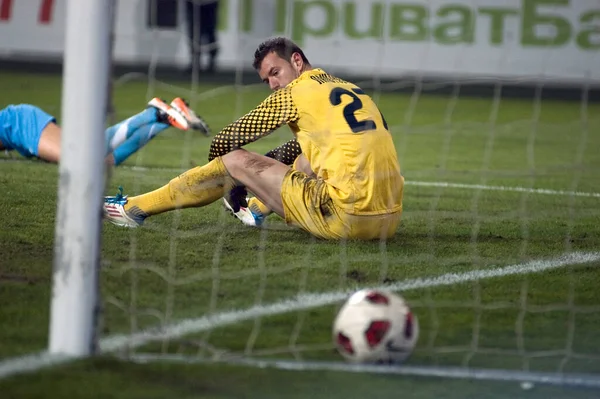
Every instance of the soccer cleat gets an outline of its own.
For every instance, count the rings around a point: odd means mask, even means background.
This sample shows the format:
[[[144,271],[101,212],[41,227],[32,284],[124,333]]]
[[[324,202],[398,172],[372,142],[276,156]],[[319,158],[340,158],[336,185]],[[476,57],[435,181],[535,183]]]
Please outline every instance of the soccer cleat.
[[[223,198],[224,205],[227,210],[234,216],[240,220],[244,225],[257,227],[261,226],[264,220],[263,217],[252,212],[249,208],[239,205],[237,212],[233,206],[227,199],[228,198]]]
[[[122,196],[122,187],[119,187],[119,191],[116,196],[107,196],[104,198],[103,211],[104,218],[110,222],[118,226],[135,228],[140,226],[143,224],[145,217],[141,212],[137,215],[125,211],[124,206],[127,202],[127,196]]]
[[[188,103],[183,99],[179,97],[173,99],[170,105],[178,111],[182,115],[183,115],[192,129],[197,130],[204,134],[206,136],[210,136],[210,129],[207,123],[201,118],[190,108]]]
[[[186,117],[175,108],[165,102],[161,98],[156,97],[148,102],[148,105],[153,107],[158,110],[159,120],[167,123],[176,128],[183,130],[187,130],[190,125]]]

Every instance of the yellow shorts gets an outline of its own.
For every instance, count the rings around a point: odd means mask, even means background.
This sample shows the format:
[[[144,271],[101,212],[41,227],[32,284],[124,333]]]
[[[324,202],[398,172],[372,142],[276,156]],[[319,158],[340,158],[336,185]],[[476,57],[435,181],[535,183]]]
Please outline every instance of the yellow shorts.
[[[327,239],[361,239],[366,240],[388,238],[394,235],[401,218],[401,212],[379,215],[373,215],[361,216],[348,214],[335,205],[328,193],[327,184],[324,180],[310,177],[304,173],[291,169],[284,178],[282,185],[281,197],[284,209],[286,223],[297,226],[320,238]]]

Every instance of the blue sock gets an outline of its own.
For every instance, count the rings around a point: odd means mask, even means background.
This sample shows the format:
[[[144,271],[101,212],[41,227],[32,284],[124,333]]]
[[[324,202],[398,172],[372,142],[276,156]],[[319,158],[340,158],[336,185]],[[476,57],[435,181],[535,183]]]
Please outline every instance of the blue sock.
[[[157,110],[150,106],[143,111],[125,120],[110,127],[105,130],[105,139],[107,151],[107,154],[113,151],[133,135],[140,127],[157,122]]]
[[[152,123],[140,127],[133,131],[127,140],[119,146],[113,151],[113,154],[115,165],[119,165],[131,155],[148,143],[151,139],[161,132],[169,127],[170,125],[163,123]]]

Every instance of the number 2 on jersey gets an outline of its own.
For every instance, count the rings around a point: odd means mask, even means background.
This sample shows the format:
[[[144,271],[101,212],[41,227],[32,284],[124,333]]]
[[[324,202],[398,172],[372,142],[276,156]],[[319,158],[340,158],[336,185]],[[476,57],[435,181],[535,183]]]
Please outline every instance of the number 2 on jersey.
[[[357,120],[354,113],[363,107],[363,104],[358,95],[365,95],[364,91],[359,88],[355,88],[348,90],[340,87],[336,87],[331,92],[329,98],[332,105],[336,106],[341,104],[341,99],[344,94],[352,97],[353,101],[344,107],[343,112],[344,117],[349,126],[354,133],[358,133],[367,130],[372,130],[377,129],[376,123],[372,119],[368,119],[361,121]],[[386,131],[388,127],[382,113],[381,115]]]

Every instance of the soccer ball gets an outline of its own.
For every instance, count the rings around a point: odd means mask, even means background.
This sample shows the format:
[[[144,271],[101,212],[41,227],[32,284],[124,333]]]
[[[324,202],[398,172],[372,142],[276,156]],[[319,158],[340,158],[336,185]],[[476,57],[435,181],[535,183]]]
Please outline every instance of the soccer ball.
[[[395,364],[404,362],[411,354],[416,344],[419,333],[418,320],[402,297],[392,293],[370,290],[362,290],[353,294],[346,302],[339,311],[333,324],[333,339],[339,353],[349,362],[358,363]]]

